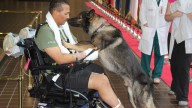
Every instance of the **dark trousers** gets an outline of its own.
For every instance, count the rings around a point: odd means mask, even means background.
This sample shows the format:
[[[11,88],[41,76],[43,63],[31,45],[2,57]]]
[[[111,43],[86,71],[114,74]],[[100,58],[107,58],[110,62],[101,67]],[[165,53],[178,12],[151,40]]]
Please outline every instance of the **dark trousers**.
[[[168,52],[169,54],[169,49],[171,36],[171,33],[169,31],[167,41],[168,48]]]
[[[185,51],[185,42],[179,43],[178,45],[175,41],[174,46],[170,62],[171,66],[171,70],[173,81],[172,79],[171,90],[173,90],[176,94],[176,99],[179,101],[188,101],[189,82],[189,74],[190,64],[192,61],[192,54],[186,54]]]

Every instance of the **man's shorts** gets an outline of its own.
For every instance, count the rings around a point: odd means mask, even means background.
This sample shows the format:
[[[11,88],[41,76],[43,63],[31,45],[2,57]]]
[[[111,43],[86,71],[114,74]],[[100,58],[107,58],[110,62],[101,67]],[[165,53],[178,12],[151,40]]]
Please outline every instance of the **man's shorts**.
[[[65,77],[64,84],[65,84],[65,88],[75,90],[80,92],[84,92],[88,91],[88,84],[91,73],[93,72],[102,74],[104,71],[104,69],[100,66],[96,64],[92,63],[91,64],[85,67],[85,68],[75,72],[72,72],[72,73],[68,75],[68,73]],[[59,83],[60,86],[62,81],[60,77],[59,79],[60,81],[59,80],[60,85]]]

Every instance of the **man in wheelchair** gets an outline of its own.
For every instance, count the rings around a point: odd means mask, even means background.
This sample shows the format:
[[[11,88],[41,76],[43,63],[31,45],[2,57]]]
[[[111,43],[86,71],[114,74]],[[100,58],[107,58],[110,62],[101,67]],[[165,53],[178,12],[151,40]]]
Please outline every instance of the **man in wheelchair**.
[[[37,30],[34,44],[36,44],[39,50],[46,54],[57,64],[62,66],[64,65],[67,67],[64,69],[59,69],[61,71],[65,70],[70,72],[61,75],[57,72],[52,78],[51,76],[51,81],[55,82],[59,81],[63,88],[64,88],[76,91],[83,93],[83,92],[87,92],[90,90],[94,90],[98,91],[98,93],[101,99],[111,107],[116,108],[121,108],[123,107],[120,101],[114,92],[111,86],[108,77],[103,74],[103,70],[100,66],[93,63],[87,64],[77,68],[74,68],[73,64],[83,64],[87,60],[93,60],[97,59],[98,53],[98,51],[93,50],[89,48],[85,45],[85,49],[82,44],[82,47],[79,53],[77,50],[69,49],[65,48],[62,44],[62,41],[66,43],[77,44],[76,38],[72,35],[69,29],[68,25],[67,20],[69,17],[70,7],[68,3],[64,0],[52,0],[50,3],[49,7],[49,11],[46,16],[46,19],[47,23],[43,25]],[[46,68],[46,72],[52,70],[51,68],[50,70]],[[32,75],[35,74],[35,73],[32,73]],[[35,69],[33,69],[34,71],[35,72]]]

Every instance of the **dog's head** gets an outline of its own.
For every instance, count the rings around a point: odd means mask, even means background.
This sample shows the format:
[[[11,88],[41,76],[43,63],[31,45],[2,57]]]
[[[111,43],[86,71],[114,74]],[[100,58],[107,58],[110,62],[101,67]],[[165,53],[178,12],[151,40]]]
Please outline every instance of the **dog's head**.
[[[102,17],[96,14],[94,10],[93,9],[89,11],[84,11],[80,13],[79,14],[79,15],[73,18],[70,18],[68,21],[69,25],[76,27],[82,27],[86,33],[87,33],[92,36],[94,32],[95,31],[104,23],[107,21]]]
[[[85,30],[84,31],[88,33],[90,24],[90,20],[94,17],[95,13],[95,11],[93,10],[89,10],[91,11],[84,11],[78,14],[78,16],[71,18],[68,20],[69,25],[76,27],[81,27]]]
[[[116,40],[116,38],[121,36],[121,32],[108,23],[107,23],[106,19],[105,19],[97,14],[96,14],[94,10],[89,10],[91,11],[84,11],[80,13],[77,17],[71,18],[68,21],[69,25],[76,27],[82,27],[84,31],[90,35],[91,37],[92,44],[96,46],[101,49],[107,46],[112,43]]]

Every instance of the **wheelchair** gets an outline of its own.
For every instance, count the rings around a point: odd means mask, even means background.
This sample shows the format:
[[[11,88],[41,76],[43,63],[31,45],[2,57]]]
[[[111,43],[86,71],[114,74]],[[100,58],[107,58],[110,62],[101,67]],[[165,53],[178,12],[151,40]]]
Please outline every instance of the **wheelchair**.
[[[67,74],[69,75],[75,70],[81,69],[83,67],[89,64],[88,63],[88,62],[84,63],[80,62],[77,62],[70,64],[61,65],[55,64],[53,60],[45,53],[39,50],[35,43],[33,38],[27,38],[22,40],[17,43],[18,46],[23,48],[25,57],[28,64],[28,68],[31,72],[33,81],[33,85],[31,89],[29,90],[30,96],[34,98],[38,98],[39,102],[37,106],[37,108],[108,108],[110,107],[99,98],[98,92],[91,90],[87,92],[79,92],[65,87],[65,80],[64,80]],[[50,70],[50,73],[47,72],[47,70]]]

